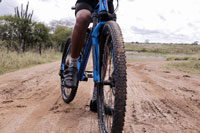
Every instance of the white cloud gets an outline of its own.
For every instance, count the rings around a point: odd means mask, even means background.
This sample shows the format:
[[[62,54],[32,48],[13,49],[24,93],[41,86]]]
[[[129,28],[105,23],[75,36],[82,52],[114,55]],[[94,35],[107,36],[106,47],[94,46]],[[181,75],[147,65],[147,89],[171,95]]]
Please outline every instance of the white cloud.
[[[57,20],[65,18],[74,18],[74,11],[71,10],[71,6],[75,4],[75,0],[74,2],[72,2],[68,0],[29,0],[30,9],[34,10],[34,15],[36,20],[41,21],[47,23],[51,21],[52,20]],[[21,3],[27,4],[27,0],[17,0]]]
[[[14,0],[2,0],[0,4],[0,15],[9,14],[14,14],[14,8],[18,5],[19,5],[18,1]]]
[[[122,30],[125,41],[145,41],[147,38],[151,42],[189,42],[200,41],[200,0],[119,0],[119,9],[117,13],[118,18],[118,22]],[[29,0],[30,4],[30,10],[34,10],[34,19],[47,23],[52,20],[57,20],[65,18],[74,19],[74,11],[71,10],[71,6],[75,4],[76,0]],[[26,5],[28,0],[4,0],[0,5],[0,15],[7,13],[14,12],[13,8],[21,3]]]
[[[196,40],[200,40],[200,36],[198,36],[200,32],[200,16],[199,18],[200,12],[200,0],[136,0],[133,2],[128,1],[126,2],[120,1],[120,8],[118,14],[118,21],[121,27],[122,27],[122,31],[130,31],[128,32],[124,32],[124,36],[126,41],[143,41],[147,39],[151,41],[158,42],[192,42]],[[136,27],[140,29],[143,29],[143,33],[139,33],[134,31],[134,29],[130,30],[132,26]],[[144,34],[144,31],[157,31],[157,34],[147,33],[149,34]],[[168,35],[167,37],[163,34]],[[187,25],[190,23],[191,25]]]

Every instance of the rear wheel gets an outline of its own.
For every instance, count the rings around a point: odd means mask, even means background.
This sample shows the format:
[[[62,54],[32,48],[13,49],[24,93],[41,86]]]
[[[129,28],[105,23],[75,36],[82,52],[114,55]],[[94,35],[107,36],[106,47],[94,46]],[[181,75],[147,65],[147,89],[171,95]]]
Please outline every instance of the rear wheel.
[[[125,114],[126,98],[126,86],[127,88],[126,81],[126,63],[124,45],[122,35],[119,27],[117,23],[113,21],[108,21],[103,27],[102,31],[100,35],[100,69],[101,73],[100,76],[101,82],[98,86],[98,93],[97,97],[98,109],[98,116],[99,128],[101,133],[105,133],[109,132],[115,133],[122,132],[123,130]],[[111,114],[108,112],[111,111]]]
[[[61,78],[61,90],[62,98],[65,103],[70,103],[74,98],[76,94],[78,86],[78,82],[77,85],[77,87],[72,88],[68,88],[64,86],[64,77],[63,75],[65,71],[68,67],[70,62],[71,56],[71,38],[68,38],[67,42],[64,48],[62,59],[61,66],[61,70],[60,74]]]

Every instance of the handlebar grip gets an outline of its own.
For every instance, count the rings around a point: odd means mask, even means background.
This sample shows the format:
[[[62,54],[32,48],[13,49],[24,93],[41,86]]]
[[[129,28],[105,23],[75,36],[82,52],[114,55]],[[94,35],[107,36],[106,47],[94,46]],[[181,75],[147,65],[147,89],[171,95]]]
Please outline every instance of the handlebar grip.
[[[74,6],[72,6],[71,9],[74,10],[77,8]]]

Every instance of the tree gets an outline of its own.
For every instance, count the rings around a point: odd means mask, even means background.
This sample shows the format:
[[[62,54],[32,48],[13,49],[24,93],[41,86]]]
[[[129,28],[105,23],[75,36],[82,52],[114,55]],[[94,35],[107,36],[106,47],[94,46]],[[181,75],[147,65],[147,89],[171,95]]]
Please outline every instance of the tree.
[[[198,45],[199,43],[200,42],[196,41],[191,44],[193,45]]]
[[[44,24],[40,23],[35,23],[33,29],[33,43],[34,41],[37,45],[38,43],[40,56],[42,53],[42,43],[46,43],[49,39],[49,33],[48,35],[49,30]]]
[[[73,30],[64,26],[57,26],[53,35],[53,40],[55,41],[57,49],[58,48],[61,52],[64,48],[64,46],[68,37],[71,35],[72,31]]]
[[[53,21],[51,29],[53,29],[50,33],[50,29],[48,27],[41,23],[36,22],[32,22],[33,10],[32,13],[28,13],[29,4],[28,2],[24,11],[23,7],[23,3],[21,6],[21,10],[20,12],[17,6],[15,9],[15,15],[12,15],[0,16],[0,39],[4,41],[1,41],[1,45],[5,45],[7,48],[8,53],[10,50],[14,48],[18,53],[21,53],[31,49],[35,48],[39,51],[40,55],[42,52],[42,48],[47,48],[52,47],[57,49],[61,51],[63,48],[65,44],[67,37],[71,35],[72,31],[72,29],[73,21],[65,20],[63,20]]]
[[[11,47],[14,45],[17,50],[17,46],[14,42],[17,36],[16,21],[14,17],[10,15],[4,15],[6,16],[1,16],[0,19],[0,38],[1,40],[5,40],[6,42],[7,52],[9,52]]]
[[[23,3],[21,6],[21,11],[20,13],[18,7],[15,8],[15,12],[17,31],[18,29],[17,35],[19,40],[20,46],[20,50],[21,48],[22,52],[25,52],[26,48],[26,41],[31,38],[30,37],[32,22],[33,10],[32,13],[28,13],[29,3],[29,1],[26,6],[26,8],[24,11],[23,7]]]

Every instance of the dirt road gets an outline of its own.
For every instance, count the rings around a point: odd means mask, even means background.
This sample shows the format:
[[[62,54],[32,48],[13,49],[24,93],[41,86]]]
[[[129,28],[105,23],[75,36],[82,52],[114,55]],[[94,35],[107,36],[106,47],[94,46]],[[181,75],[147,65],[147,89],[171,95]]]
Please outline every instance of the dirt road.
[[[10,73],[0,76],[0,133],[10,133],[15,132],[19,133],[28,132],[44,132],[75,133],[73,132],[93,133],[98,132],[97,121],[97,116],[95,113],[89,112],[89,107],[88,105],[91,97],[93,84],[92,81],[81,83],[74,101],[68,105],[62,101],[60,93],[60,82],[58,74],[59,66],[59,62],[53,62],[55,63],[46,64]],[[192,132],[196,133],[200,131],[200,76],[190,75],[176,71],[167,71],[162,69],[161,66],[166,62],[135,62],[133,63],[128,63],[128,92],[126,120],[124,128],[124,133],[158,132],[156,133],[166,132],[170,133],[185,132]]]

